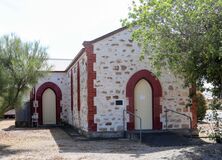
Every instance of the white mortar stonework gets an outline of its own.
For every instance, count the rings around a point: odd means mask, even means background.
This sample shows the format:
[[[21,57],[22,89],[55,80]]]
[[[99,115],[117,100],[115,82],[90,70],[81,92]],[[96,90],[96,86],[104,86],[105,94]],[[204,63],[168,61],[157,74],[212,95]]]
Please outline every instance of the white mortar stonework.
[[[74,124],[73,124],[76,128],[80,128],[80,120],[78,108],[78,99],[77,84],[77,64],[76,64],[72,67],[73,69],[73,112],[74,118],[73,116],[74,121],[73,119]]]
[[[72,116],[73,118],[73,114],[71,110],[71,71],[72,70],[68,71],[66,75],[67,79],[67,92],[66,90],[67,94],[68,98],[67,97],[69,104],[67,110],[68,113],[67,114],[68,120],[66,121],[70,124],[73,124],[73,120]]]
[[[68,71],[68,74],[70,71],[70,78],[71,76],[71,71],[73,71],[73,114],[71,111],[71,105],[70,107],[70,113],[72,113],[73,117],[70,119],[74,119],[72,123],[68,123],[82,130],[87,131],[88,129],[88,120],[87,116],[88,114],[87,95],[87,57],[85,52],[70,68]],[[80,111],[78,111],[78,77],[77,79],[78,71],[78,64],[79,62],[80,74]],[[71,84],[70,87],[71,89]],[[71,104],[71,102],[69,103]]]
[[[88,112],[87,95],[87,76],[88,78],[87,73],[87,59],[86,54],[82,54],[84,55],[80,58],[79,64],[80,72],[80,117],[81,117],[80,121],[81,125],[81,129],[85,131],[88,131]]]
[[[35,87],[36,93],[38,89],[42,84],[43,84],[47,82],[51,82],[56,84],[61,90],[62,94],[62,99],[60,103],[62,108],[61,119],[64,121],[68,121],[69,110],[70,106],[70,95],[68,91],[69,91],[69,86],[67,82],[67,80],[66,73],[60,72],[49,72],[45,77],[40,79]]]
[[[139,61],[140,53],[140,49],[130,38],[131,31],[124,30],[100,41],[94,43],[94,52],[96,55],[96,62],[94,65],[94,69],[96,72],[96,79],[94,82],[94,86],[96,89],[96,96],[94,99],[94,105],[96,106],[97,112],[94,118],[95,123],[97,123],[97,131],[121,131],[123,128],[123,123],[122,119],[123,113],[123,109],[125,109],[128,102],[126,95],[126,86],[128,81],[132,75],[141,70],[148,70],[154,74],[154,70],[152,69],[148,58],[143,61]],[[164,111],[164,107],[187,114],[191,116],[190,110],[185,107],[188,97],[189,93],[189,89],[182,86],[182,81],[177,78],[172,74],[166,71],[161,74],[159,78],[162,87],[163,95],[161,99],[162,111]],[[189,127],[189,121],[188,119],[170,112],[168,112],[168,128],[176,129],[177,128],[184,128]],[[116,99],[124,100],[124,106],[116,106],[115,103]],[[163,124],[163,128],[165,128],[165,117],[163,112],[160,116]]]

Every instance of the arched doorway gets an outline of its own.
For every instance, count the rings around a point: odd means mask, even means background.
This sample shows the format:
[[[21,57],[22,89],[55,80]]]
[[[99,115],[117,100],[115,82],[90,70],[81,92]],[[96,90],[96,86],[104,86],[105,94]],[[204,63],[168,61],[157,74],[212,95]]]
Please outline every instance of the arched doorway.
[[[147,70],[141,70],[132,75],[132,76],[128,81],[126,88],[126,97],[128,98],[129,102],[129,103],[126,107],[127,111],[128,111],[135,114],[135,96],[134,92],[136,88],[136,85],[140,83],[144,83],[142,85],[146,84],[145,85],[148,91],[146,92],[150,92],[150,88],[151,90],[152,95],[151,97],[152,101],[152,128],[147,125],[148,126],[143,128],[149,128],[153,129],[158,130],[162,129],[162,124],[160,121],[160,115],[162,112],[162,107],[160,104],[160,99],[162,95],[162,88],[160,82],[157,77],[154,76],[154,74]],[[138,128],[135,123],[137,123],[134,116],[130,116],[129,122],[127,124],[127,130],[139,129]],[[145,116],[149,116],[149,114],[151,114],[151,112],[150,112]],[[142,96],[143,97],[139,97],[139,99],[142,98],[147,98]],[[150,124],[151,122],[151,120],[147,120],[149,121]],[[140,88],[142,88],[141,85]],[[145,122],[147,121],[145,120],[144,120]]]
[[[43,111],[47,108],[43,108],[45,104],[46,105],[52,106],[55,104],[47,104],[52,102],[48,102],[46,101],[51,101],[53,100],[55,103],[56,121],[57,122],[53,124],[59,124],[61,120],[60,116],[61,112],[61,109],[60,102],[62,99],[62,93],[59,87],[54,83],[50,82],[45,82],[47,83],[42,84],[38,89],[36,93],[36,99],[38,102],[38,106],[37,111],[39,115],[39,124],[41,125],[45,123],[49,123],[43,120],[43,115],[45,111]],[[50,114],[54,115],[54,111],[52,112],[46,111],[46,115],[47,114],[51,113]],[[46,98],[49,97],[51,97],[50,98]],[[51,119],[52,121],[52,116]],[[54,99],[50,99],[52,98]],[[48,107],[47,109],[49,109]]]
[[[142,124],[141,128],[144,129],[152,129],[153,127],[153,120],[152,115],[153,117],[152,106],[152,89],[150,85],[145,79],[140,79],[142,80],[138,81],[135,87],[134,92],[134,102],[135,114],[142,118]],[[138,118],[135,118],[135,129],[140,129],[140,122]]]
[[[42,96],[42,102],[43,118],[43,124],[56,124],[56,96],[53,90],[49,88],[45,90]]]

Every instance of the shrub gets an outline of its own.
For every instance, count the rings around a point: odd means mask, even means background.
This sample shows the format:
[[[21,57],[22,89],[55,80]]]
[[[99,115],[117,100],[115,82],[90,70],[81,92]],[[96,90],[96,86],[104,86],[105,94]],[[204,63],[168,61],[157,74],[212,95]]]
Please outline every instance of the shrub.
[[[196,94],[197,106],[197,119],[201,121],[204,119],[206,113],[207,107],[206,101],[205,98],[202,93],[198,91]]]
[[[212,109],[213,113],[213,121],[214,119],[213,127],[213,131],[210,135],[209,137],[214,140],[218,143],[222,143],[222,123],[221,125],[222,121],[219,119],[218,114],[217,108],[218,110],[221,106],[221,101],[220,103],[218,99],[214,99],[213,101],[214,102],[210,104],[210,108]]]

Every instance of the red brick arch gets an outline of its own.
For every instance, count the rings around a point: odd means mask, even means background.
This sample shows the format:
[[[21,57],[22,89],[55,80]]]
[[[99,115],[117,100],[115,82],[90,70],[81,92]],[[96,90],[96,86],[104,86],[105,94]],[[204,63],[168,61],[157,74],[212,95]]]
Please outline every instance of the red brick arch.
[[[151,85],[152,91],[152,102],[153,120],[153,129],[158,130],[162,129],[162,124],[160,121],[160,113],[162,113],[162,107],[160,104],[160,97],[162,97],[162,88],[160,83],[156,76],[154,74],[147,70],[141,70],[137,72],[129,79],[129,80],[126,87],[126,96],[129,100],[129,104],[127,107],[127,111],[134,113],[134,89],[138,81],[142,80],[140,79],[144,79]],[[127,130],[132,130],[135,128],[135,124],[134,117],[130,115],[130,119],[128,123],[127,124]]]
[[[45,83],[41,85],[38,89],[36,93],[36,99],[38,102],[38,106],[39,106],[37,110],[37,111],[39,115],[39,124],[41,125],[43,124],[42,107],[42,96],[45,90],[49,88],[53,90],[56,96],[56,124],[59,124],[61,120],[60,115],[61,111],[60,102],[62,99],[62,93],[60,89],[55,83],[49,82],[45,82]]]

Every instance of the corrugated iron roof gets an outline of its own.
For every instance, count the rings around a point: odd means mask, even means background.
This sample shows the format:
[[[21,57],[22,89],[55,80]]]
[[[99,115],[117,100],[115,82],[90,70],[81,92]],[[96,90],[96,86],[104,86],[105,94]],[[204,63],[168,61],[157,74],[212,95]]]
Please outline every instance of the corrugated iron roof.
[[[4,115],[15,115],[15,109],[11,109],[13,110],[10,110],[4,113]]]

